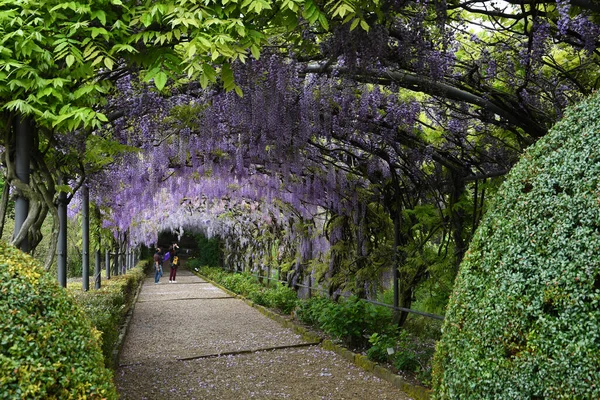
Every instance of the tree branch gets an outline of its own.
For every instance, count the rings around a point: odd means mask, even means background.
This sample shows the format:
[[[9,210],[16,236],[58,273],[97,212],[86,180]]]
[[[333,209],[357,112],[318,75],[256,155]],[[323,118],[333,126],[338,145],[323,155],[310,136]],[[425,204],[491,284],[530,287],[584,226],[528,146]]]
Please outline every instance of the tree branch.
[[[352,75],[353,79],[367,83],[374,83],[386,85],[392,82],[399,84],[403,88],[418,92],[424,93],[434,97],[438,96],[446,99],[464,102],[480,107],[499,116],[511,124],[520,127],[534,137],[539,137],[544,136],[547,132],[547,128],[539,125],[538,122],[531,119],[513,108],[505,109],[493,102],[478,95],[448,84],[440,82],[421,76],[411,73],[399,71],[375,71],[371,70],[363,74],[358,74],[346,68],[339,68],[338,71],[343,74]],[[319,65],[308,65],[305,69],[305,73],[323,73],[323,68]],[[331,71],[331,66],[325,69]]]

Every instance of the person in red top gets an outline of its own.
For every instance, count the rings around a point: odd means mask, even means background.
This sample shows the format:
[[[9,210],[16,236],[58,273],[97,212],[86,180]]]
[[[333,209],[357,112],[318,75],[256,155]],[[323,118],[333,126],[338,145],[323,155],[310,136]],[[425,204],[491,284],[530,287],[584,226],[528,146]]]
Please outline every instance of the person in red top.
[[[170,260],[170,275],[169,282],[172,283],[177,283],[176,278],[177,268],[179,264],[178,251],[179,247],[176,242],[169,248]]]

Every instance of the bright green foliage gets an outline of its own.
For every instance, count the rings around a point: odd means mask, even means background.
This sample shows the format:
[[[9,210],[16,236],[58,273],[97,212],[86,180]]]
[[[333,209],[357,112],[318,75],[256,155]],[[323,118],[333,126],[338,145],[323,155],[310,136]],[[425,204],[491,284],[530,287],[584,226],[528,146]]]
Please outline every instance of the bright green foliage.
[[[116,398],[111,372],[104,367],[102,354],[99,347],[100,335],[73,300],[57,285],[56,280],[44,272],[35,259],[0,241],[0,389],[0,398],[11,399],[47,399]]]
[[[355,297],[336,302],[324,297],[317,296],[299,302],[294,314],[300,321],[318,328],[335,338],[339,339],[356,350],[362,351],[366,350],[367,357],[371,360],[378,362],[388,362],[392,364],[399,370],[414,372],[421,382],[429,383],[431,375],[431,361],[433,354],[433,347],[427,341],[423,341],[404,329],[400,329],[392,321],[390,310],[370,304]]]
[[[279,310],[285,314],[290,314],[296,307],[299,300],[295,291],[288,287],[278,283],[275,287],[270,289],[267,293],[267,302],[271,307]]]
[[[434,387],[437,399],[458,398],[470,399],[479,398],[513,399],[534,398],[600,399],[600,98],[597,94],[572,110],[542,139],[526,153],[511,172],[480,227],[463,262],[450,303],[434,363]]]
[[[382,332],[392,319],[390,309],[375,306],[354,296],[336,303],[331,301],[323,310],[319,318],[319,326],[327,333],[337,338],[343,339],[349,346],[364,346],[366,338],[376,332]]]
[[[375,361],[379,362],[383,362],[387,361],[390,355],[387,349],[395,349],[396,344],[396,340],[395,335],[374,333],[369,338],[369,343],[371,346],[367,351],[367,355],[369,359]]]
[[[319,297],[310,299],[301,303],[296,313],[297,317],[307,323],[315,325],[334,338],[342,340],[345,344],[351,347],[366,347],[367,338],[376,333],[383,334],[392,332],[396,328],[391,324],[392,318],[390,309],[379,307],[353,296],[347,299],[342,299],[338,302]]]
[[[224,286],[226,288],[234,292],[251,300],[257,304],[267,307],[279,310],[284,314],[290,314],[296,307],[298,300],[296,293],[293,289],[277,283],[268,288],[259,283],[257,278],[248,273],[229,273],[225,272],[219,268],[202,267],[200,271],[202,274]]]
[[[258,285],[255,278],[250,275],[251,274],[245,273],[239,274],[235,273],[231,273],[222,277],[222,279],[219,283],[223,285],[226,288],[232,291],[245,297],[249,297],[250,294],[257,289]]]
[[[102,103],[110,88],[110,72],[124,66],[124,61],[131,67],[141,67],[143,78],[162,90],[169,78],[177,78],[185,72],[191,77],[200,77],[201,83],[216,82],[219,75],[226,90],[239,90],[235,84],[228,63],[237,59],[244,59],[249,48],[256,48],[256,52],[266,36],[253,27],[255,23],[266,17],[262,11],[272,7],[256,7],[256,1],[239,3],[231,1],[225,8],[221,2],[194,2],[148,1],[125,4],[120,0],[100,0],[76,2],[25,0],[5,0],[0,15],[0,109],[24,115],[34,115],[39,125],[68,131],[81,127],[100,127],[108,118],[94,111],[94,105]],[[219,72],[214,69],[212,63],[224,65]]]
[[[185,1],[164,1],[150,0],[131,2],[119,0],[63,1],[3,0],[0,16],[0,111],[34,116],[39,125],[65,132],[82,127],[99,127],[108,120],[106,116],[96,112],[94,106],[103,102],[111,87],[111,80],[125,68],[137,70],[146,82],[153,82],[158,90],[163,90],[170,80],[176,81],[185,76],[199,81],[202,87],[218,82],[228,91],[234,90],[241,95],[241,89],[236,85],[230,63],[237,61],[244,62],[250,55],[259,58],[261,46],[267,43],[269,36],[289,32],[295,28],[302,16],[312,23],[328,29],[328,14],[335,19],[353,20],[364,29],[369,29],[361,9],[348,0],[327,4],[327,12],[311,0]]]
[[[317,296],[301,301],[298,305],[295,314],[298,319],[309,325],[318,326],[319,322],[319,316],[321,315],[321,311],[331,300],[325,297]]]
[[[0,54],[2,61],[0,65],[0,109],[24,115],[34,115],[41,125],[72,130],[79,126],[98,126],[107,120],[105,116],[94,111],[93,106],[108,92],[107,80],[91,80],[101,69],[110,70],[120,55],[118,49],[110,48],[117,42],[125,39],[127,24],[119,20],[117,0],[110,2],[100,0],[86,3],[51,1],[17,1],[7,0],[2,3],[4,12],[0,13]]]

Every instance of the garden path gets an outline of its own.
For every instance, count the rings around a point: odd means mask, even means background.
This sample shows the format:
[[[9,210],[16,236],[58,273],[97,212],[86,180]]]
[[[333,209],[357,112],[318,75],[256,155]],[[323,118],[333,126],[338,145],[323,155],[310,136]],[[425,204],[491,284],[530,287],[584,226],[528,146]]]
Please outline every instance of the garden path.
[[[333,352],[322,349],[319,345],[309,343],[289,329],[270,319],[245,303],[180,267],[177,276],[177,283],[168,283],[168,270],[159,285],[155,285],[153,277],[146,277],[136,303],[115,374],[115,380],[121,399],[208,399],[212,400],[255,399],[364,399],[410,399],[401,390],[350,363]]]

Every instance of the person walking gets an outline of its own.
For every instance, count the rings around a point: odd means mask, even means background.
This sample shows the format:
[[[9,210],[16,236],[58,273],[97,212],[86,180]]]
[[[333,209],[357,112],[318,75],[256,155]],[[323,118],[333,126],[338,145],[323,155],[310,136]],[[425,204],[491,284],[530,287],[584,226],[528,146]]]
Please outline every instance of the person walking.
[[[155,270],[155,284],[159,284],[160,278],[162,275],[162,260],[163,260],[160,247],[157,247],[155,253],[153,257]]]
[[[178,253],[179,247],[177,243],[173,243],[173,245],[169,248],[170,260],[170,273],[169,282],[172,283],[177,283],[176,280],[177,267],[179,266],[179,262]]]

